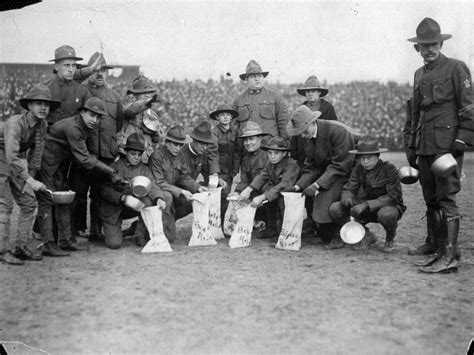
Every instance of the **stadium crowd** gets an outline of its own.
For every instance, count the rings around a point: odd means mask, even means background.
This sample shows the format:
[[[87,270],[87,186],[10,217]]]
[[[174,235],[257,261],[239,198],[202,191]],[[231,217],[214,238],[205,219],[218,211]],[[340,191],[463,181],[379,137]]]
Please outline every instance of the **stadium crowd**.
[[[402,130],[405,120],[405,107],[412,90],[410,84],[400,84],[393,82],[383,83],[372,81],[328,84],[323,83],[329,90],[327,100],[333,104],[339,120],[352,127],[357,128],[363,133],[369,134],[377,138],[381,145],[395,151],[403,151],[403,143]],[[233,98],[245,89],[245,84],[222,76],[219,80],[187,80],[155,81],[161,95],[167,103],[165,112],[162,118],[165,128],[169,128],[172,124],[179,123],[186,127],[192,127],[194,123],[200,119],[208,117],[209,112],[223,102],[231,103]],[[4,120],[13,114],[19,114],[22,110],[17,101],[26,94],[34,84],[45,81],[49,78],[48,74],[43,72],[35,73],[24,70],[12,71],[1,77],[0,92],[2,103],[0,118]],[[303,99],[296,91],[300,84],[290,84],[272,83],[268,85],[281,94],[288,104],[291,113],[302,103]],[[111,87],[124,97],[124,106],[129,100],[126,92],[131,82],[118,78]]]

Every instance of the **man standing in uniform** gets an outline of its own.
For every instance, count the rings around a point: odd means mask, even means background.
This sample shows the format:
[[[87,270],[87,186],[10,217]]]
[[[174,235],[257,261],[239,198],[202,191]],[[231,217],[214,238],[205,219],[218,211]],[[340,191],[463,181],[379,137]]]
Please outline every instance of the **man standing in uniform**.
[[[46,118],[50,112],[59,107],[60,103],[51,99],[49,89],[43,85],[39,85],[32,88],[25,98],[20,99],[20,105],[28,112],[13,116],[2,126],[0,142],[0,259],[6,263],[19,265],[23,263],[22,259],[41,260],[41,255],[31,246],[31,229],[33,224],[37,202],[33,191],[45,190],[46,186],[34,178],[41,165],[41,159],[44,148],[44,144],[47,127]],[[20,209],[17,225],[17,238],[14,245],[9,245],[9,237],[10,221],[13,209],[13,199],[17,203]]]
[[[100,70],[92,73],[89,77],[83,84],[87,87],[94,97],[98,97],[105,102],[107,114],[102,116],[102,118],[97,122],[95,134],[90,136],[90,146],[98,159],[108,165],[112,164],[117,156],[118,152],[118,147],[116,135],[122,124],[123,118],[123,110],[120,95],[114,90],[107,87],[106,82],[108,69],[112,69],[115,67],[107,65],[104,57],[99,52],[95,52],[90,59],[88,65],[91,66],[99,59]],[[75,199],[72,207],[73,211],[72,230],[73,235],[85,235],[87,227],[87,193],[90,186],[90,226],[89,239],[94,239],[99,237],[100,233],[100,222],[98,219],[99,189],[101,182],[96,174],[91,174],[83,168],[75,166],[72,184],[76,193]]]
[[[424,18],[416,29],[416,37],[407,40],[415,43],[414,47],[423,59],[424,65],[415,72],[412,102],[411,129],[407,136],[406,151],[409,165],[420,169],[420,180],[427,209],[427,217],[433,226],[433,241],[428,241],[437,250],[433,258],[417,263],[423,273],[445,273],[457,271],[459,254],[456,249],[460,222],[460,215],[455,195],[461,190],[460,176],[466,144],[472,145],[474,141],[474,99],[470,71],[464,62],[444,56],[441,52],[444,41],[452,37],[448,34],[442,34],[438,23],[430,18]],[[457,162],[457,168],[447,177],[436,176],[430,169],[434,161],[441,155],[450,152]]]
[[[287,138],[286,127],[288,120],[288,111],[287,104],[283,98],[276,92],[263,86],[265,83],[264,79],[270,72],[263,71],[258,63],[251,59],[246,68],[246,73],[239,75],[242,81],[247,81],[248,89],[241,93],[233,102],[233,109],[239,113],[236,123],[241,132],[246,122],[250,120],[256,123],[261,127],[263,131],[275,136]]]

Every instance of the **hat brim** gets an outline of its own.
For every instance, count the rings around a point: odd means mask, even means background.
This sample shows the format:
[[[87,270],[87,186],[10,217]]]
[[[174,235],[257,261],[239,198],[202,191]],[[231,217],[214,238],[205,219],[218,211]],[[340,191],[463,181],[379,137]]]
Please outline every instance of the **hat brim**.
[[[66,56],[68,57],[63,57],[50,60],[48,61],[51,62],[56,62],[66,59],[73,59],[79,61],[80,61],[84,59],[80,57],[70,56]]]
[[[192,131],[190,135],[190,136],[192,139],[202,143],[211,144],[217,143],[217,137],[213,136],[210,138],[205,138],[196,136]]]
[[[209,114],[209,117],[214,120],[218,120],[217,117],[220,113],[222,113],[226,112],[231,114],[232,115],[232,119],[234,119],[240,114],[236,111],[231,109],[228,109],[224,110],[218,110],[214,111]]]
[[[418,37],[415,37],[407,39],[407,41],[415,43],[428,43],[441,42],[449,39],[453,37],[452,36],[451,34],[441,34],[436,37],[432,38],[422,39]]]
[[[369,155],[381,153],[386,152],[389,150],[386,148],[379,148],[378,150],[374,151],[361,152],[357,150],[350,150],[347,152],[353,154],[358,155]]]
[[[150,93],[155,92],[159,89],[155,88],[154,90],[146,89],[148,90],[138,90],[128,89],[127,91],[127,95],[132,94],[137,94]]]
[[[286,130],[289,136],[296,136],[302,134],[307,128],[311,124],[319,117],[321,116],[321,112],[319,111],[313,111],[311,112],[313,116],[313,117],[303,124],[302,126],[298,127],[293,127],[292,124],[291,120],[288,121],[286,128]]]
[[[240,74],[239,77],[241,80],[246,81],[248,76],[251,75],[258,74],[262,74],[265,79],[269,73],[267,70],[266,72],[262,72],[248,73]]]
[[[50,105],[50,111],[53,111],[60,107],[61,103],[61,102],[44,98],[38,98],[34,99],[28,98],[23,98],[19,100],[20,106],[26,110],[28,110],[28,103],[30,102],[39,101],[48,102]]]
[[[247,135],[241,134],[243,135],[238,136],[238,138],[244,138],[258,136],[268,136],[272,134],[261,132],[263,133],[251,134],[245,134]]]
[[[107,115],[107,112],[103,111],[96,110],[82,106],[77,109],[79,111],[87,110],[95,113],[102,116],[105,115]]]
[[[320,96],[321,98],[327,95],[329,91],[330,90],[318,87],[307,87],[303,88],[298,88],[297,91],[301,96],[305,96],[306,91],[313,90],[317,90],[321,92]]]
[[[265,151],[271,150],[286,151],[291,151],[291,148],[287,148],[274,146],[261,146],[261,149]]]
[[[126,151],[127,150],[133,150],[140,151],[142,152],[146,150],[145,148],[142,148],[130,146],[125,145],[123,149]]]
[[[170,137],[165,137],[165,141],[169,141],[180,144],[184,145],[186,142],[186,138],[184,138],[181,140],[176,138]]]

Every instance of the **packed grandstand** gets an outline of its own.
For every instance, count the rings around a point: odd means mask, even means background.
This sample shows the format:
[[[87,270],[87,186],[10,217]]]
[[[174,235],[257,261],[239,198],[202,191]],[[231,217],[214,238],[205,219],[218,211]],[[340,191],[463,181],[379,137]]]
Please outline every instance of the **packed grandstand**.
[[[329,94],[324,98],[333,104],[339,120],[365,133],[375,136],[383,146],[395,151],[403,150],[402,129],[405,121],[406,101],[411,95],[411,87],[408,83],[400,84],[393,82],[383,83],[372,81],[324,84],[329,90]],[[163,126],[168,127],[178,121],[186,127],[192,126],[195,121],[203,117],[207,117],[209,112],[223,102],[231,103],[234,98],[247,87],[241,82],[222,76],[219,80],[187,80],[157,81],[161,96],[166,100],[166,111],[163,117]],[[34,84],[46,81],[51,74],[52,67],[48,65],[36,65],[0,64],[1,75],[0,80],[0,98],[2,102],[0,110],[0,119],[4,120],[13,114],[21,112],[18,100],[25,95]],[[291,112],[304,101],[304,97],[297,94],[296,88],[302,86],[302,83],[288,85],[270,81],[268,85],[282,94],[287,101]],[[133,78],[138,75],[139,67],[135,66],[126,67],[119,77],[111,77],[108,81],[110,85],[127,100],[126,92]]]

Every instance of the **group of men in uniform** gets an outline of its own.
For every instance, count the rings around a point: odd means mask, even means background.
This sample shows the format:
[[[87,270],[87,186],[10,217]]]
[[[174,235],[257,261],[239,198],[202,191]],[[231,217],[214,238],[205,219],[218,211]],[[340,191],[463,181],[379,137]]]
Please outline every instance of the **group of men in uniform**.
[[[290,115],[285,100],[276,92],[266,87],[264,78],[270,73],[252,59],[240,77],[249,87],[229,105],[223,103],[213,110],[207,119],[197,122],[188,136],[179,124],[164,131],[159,119],[163,101],[154,82],[143,76],[136,77],[127,93],[133,95],[133,101],[124,108],[120,95],[106,86],[107,70],[112,68],[100,53],[94,53],[86,67],[78,67],[79,58],[72,47],[65,45],[55,50],[53,77],[45,83],[34,87],[20,102],[25,112],[10,118],[4,125],[0,153],[0,259],[7,264],[22,264],[24,259],[39,260],[43,255],[64,256],[84,248],[74,237],[85,236],[88,194],[90,189],[90,239],[103,236],[109,248],[119,248],[122,243],[121,219],[138,215],[129,209],[132,198],[130,180],[137,176],[147,176],[151,182],[151,188],[139,201],[146,206],[157,205],[162,208],[165,234],[171,242],[175,239],[175,220],[192,212],[192,193],[206,191],[208,178],[214,175],[223,189],[223,208],[235,176],[240,172],[241,181],[233,191],[245,197],[257,196],[257,220],[265,220],[266,227],[262,237],[277,237],[281,222],[275,219],[279,203],[265,204],[265,189],[280,182],[283,174],[291,174],[291,183],[273,190],[272,201],[283,190],[301,193],[307,197],[305,228],[311,232],[315,230],[330,249],[345,247],[339,235],[340,225],[352,216],[364,223],[380,222],[387,232],[385,250],[391,253],[397,224],[405,209],[395,168],[378,159],[383,150],[371,136],[356,136],[353,130],[338,121],[334,108],[324,97],[328,92],[313,74],[298,91],[307,100]],[[460,216],[455,197],[460,190],[460,174],[465,147],[474,143],[474,104],[469,70],[463,62],[445,57],[440,51],[445,40],[452,36],[442,34],[436,21],[426,17],[417,28],[416,37],[409,39],[423,58],[424,66],[415,73],[414,91],[404,132],[409,165],[419,168],[423,194],[427,207],[428,233],[426,244],[410,253],[434,255],[420,264],[422,272],[449,272],[457,270],[459,255],[457,248]],[[430,168],[438,156],[449,152],[457,159],[458,169],[445,178],[434,175]],[[72,206],[56,204],[51,193],[71,188],[77,193]],[[8,238],[14,199],[20,208],[17,238]],[[140,216],[135,231],[137,245],[143,245],[146,240],[146,229]],[[36,217],[36,228],[44,241],[41,249],[32,248],[31,230]],[[281,166],[281,161],[295,165],[291,173]],[[262,170],[267,175],[270,168],[272,178],[262,178]],[[198,175],[204,176],[204,182],[198,183]],[[267,167],[269,156],[274,167]],[[366,194],[358,196],[359,187]],[[276,141],[268,137],[282,137]]]

